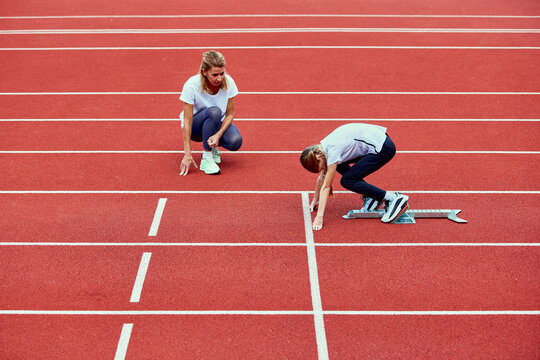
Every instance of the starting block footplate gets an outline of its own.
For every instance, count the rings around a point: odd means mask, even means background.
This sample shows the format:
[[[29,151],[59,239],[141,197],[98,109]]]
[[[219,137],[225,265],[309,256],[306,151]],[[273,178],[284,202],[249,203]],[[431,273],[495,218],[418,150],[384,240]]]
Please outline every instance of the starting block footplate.
[[[412,224],[416,223],[415,219],[422,218],[446,218],[458,223],[467,223],[467,220],[462,219],[457,216],[462,210],[440,209],[409,209],[398,218],[394,223],[403,224]],[[384,214],[385,210],[369,211],[352,210],[342,217],[346,219],[366,219],[381,218]]]

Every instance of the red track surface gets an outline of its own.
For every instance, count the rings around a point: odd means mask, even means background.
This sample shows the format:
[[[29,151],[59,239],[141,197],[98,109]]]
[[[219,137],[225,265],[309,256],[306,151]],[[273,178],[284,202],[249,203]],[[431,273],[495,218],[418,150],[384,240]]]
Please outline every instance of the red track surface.
[[[0,120],[0,226],[2,254],[0,274],[0,359],[45,359],[114,358],[123,324],[133,324],[126,359],[253,359],[365,359],[410,358],[421,359],[504,358],[535,359],[540,357],[538,216],[540,110],[538,49],[516,49],[540,46],[539,34],[369,33],[174,34],[0,35],[1,59],[0,112]],[[399,151],[393,161],[367,180],[386,189],[410,191],[410,208],[461,208],[466,226],[443,220],[418,219],[415,225],[384,225],[376,220],[344,220],[340,216],[360,205],[359,195],[341,192],[329,200],[323,230],[312,234],[303,217],[303,194],[313,190],[315,176],[300,169],[298,151],[320,140],[339,125],[360,119],[386,126]],[[223,153],[222,175],[210,177],[193,168],[187,177],[178,177],[181,143],[178,94],[184,81],[196,71],[203,48],[218,46],[293,46],[286,49],[224,49],[229,71],[243,92],[292,92],[288,94],[239,94],[236,103],[236,118],[245,142],[240,153]],[[324,28],[391,28],[538,29],[539,18],[439,17],[228,17],[219,18],[0,18],[0,29],[188,29],[313,27]],[[203,11],[209,14],[283,14],[540,15],[538,1],[470,1],[457,7],[453,1],[378,2],[322,1],[250,4],[240,1],[224,5],[210,0]],[[142,1],[125,10],[120,2],[83,1],[73,10],[71,2],[26,0],[3,5],[0,16],[71,15],[202,14],[197,3],[154,1],[150,11]],[[492,46],[512,49],[301,49],[297,46]],[[152,254],[138,303],[130,301],[143,252]],[[474,92],[495,94],[293,94],[297,92]],[[195,47],[199,49],[124,49],[34,50],[26,48],[90,47]],[[167,200],[156,236],[150,234],[159,198]],[[174,94],[109,94],[105,92],[162,92]],[[36,153],[32,151],[90,151],[86,153]],[[437,153],[433,151],[484,151],[488,153]],[[476,313],[436,314],[432,311],[471,311]],[[45,94],[94,91],[104,94]],[[130,153],[96,153],[92,151],[134,151]],[[336,179],[334,190],[343,192]]]

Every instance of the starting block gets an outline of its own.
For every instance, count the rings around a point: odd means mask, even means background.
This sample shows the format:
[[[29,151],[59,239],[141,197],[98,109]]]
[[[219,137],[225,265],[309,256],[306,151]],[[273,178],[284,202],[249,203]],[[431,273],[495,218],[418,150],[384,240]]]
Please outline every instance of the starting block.
[[[456,215],[462,211],[460,210],[438,209],[420,209],[416,210],[408,210],[401,215],[394,223],[399,224],[414,224],[416,223],[415,219],[420,218],[446,218],[458,223],[467,223],[467,220],[461,219]],[[384,210],[370,211],[352,210],[342,217],[345,219],[367,219],[382,218],[385,212]]]

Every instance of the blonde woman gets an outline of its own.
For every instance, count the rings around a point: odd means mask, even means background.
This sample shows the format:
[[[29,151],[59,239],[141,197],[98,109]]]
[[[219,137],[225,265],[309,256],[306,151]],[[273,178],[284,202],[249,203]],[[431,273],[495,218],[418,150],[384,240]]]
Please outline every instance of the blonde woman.
[[[238,150],[242,144],[242,138],[236,126],[232,124],[234,116],[234,97],[239,93],[234,80],[225,71],[226,61],[222,54],[214,50],[203,53],[199,75],[191,76],[184,85],[180,98],[184,103],[183,111],[180,116],[183,132],[184,155],[180,168],[180,175],[187,175],[191,165],[197,166],[192,156],[191,141],[202,142],[204,149],[199,169],[210,175],[220,174],[220,169],[218,165],[221,161],[221,157],[218,146],[234,151]]]
[[[320,173],[316,183],[315,193],[310,206],[311,212],[318,208],[317,214],[313,222],[313,230],[320,230],[323,225],[323,217],[328,198],[332,192],[332,184],[336,171],[342,175],[341,184],[344,188],[363,195],[365,199],[362,210],[369,211],[378,210],[386,202],[386,210],[381,220],[386,223],[395,221],[408,207],[408,196],[395,192],[389,192],[367,183],[363,178],[380,168],[392,159],[396,151],[395,145],[386,133],[386,128],[376,125],[355,123],[340,126],[318,144],[306,148],[302,153],[300,159],[302,166],[307,170],[313,173]]]

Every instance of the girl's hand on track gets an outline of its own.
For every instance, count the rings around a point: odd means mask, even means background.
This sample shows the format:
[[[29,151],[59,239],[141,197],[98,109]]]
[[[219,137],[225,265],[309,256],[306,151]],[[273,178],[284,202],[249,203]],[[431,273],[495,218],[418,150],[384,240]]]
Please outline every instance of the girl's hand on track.
[[[316,216],[313,222],[313,227],[312,225],[313,230],[317,230],[315,231],[322,229],[323,225],[323,220],[322,216]]]
[[[310,205],[310,211],[312,212],[318,208],[318,202],[312,202]]]
[[[196,169],[197,167],[197,166],[192,156],[189,156],[185,155],[181,163],[179,175],[184,176],[188,174],[190,166],[193,165]]]

